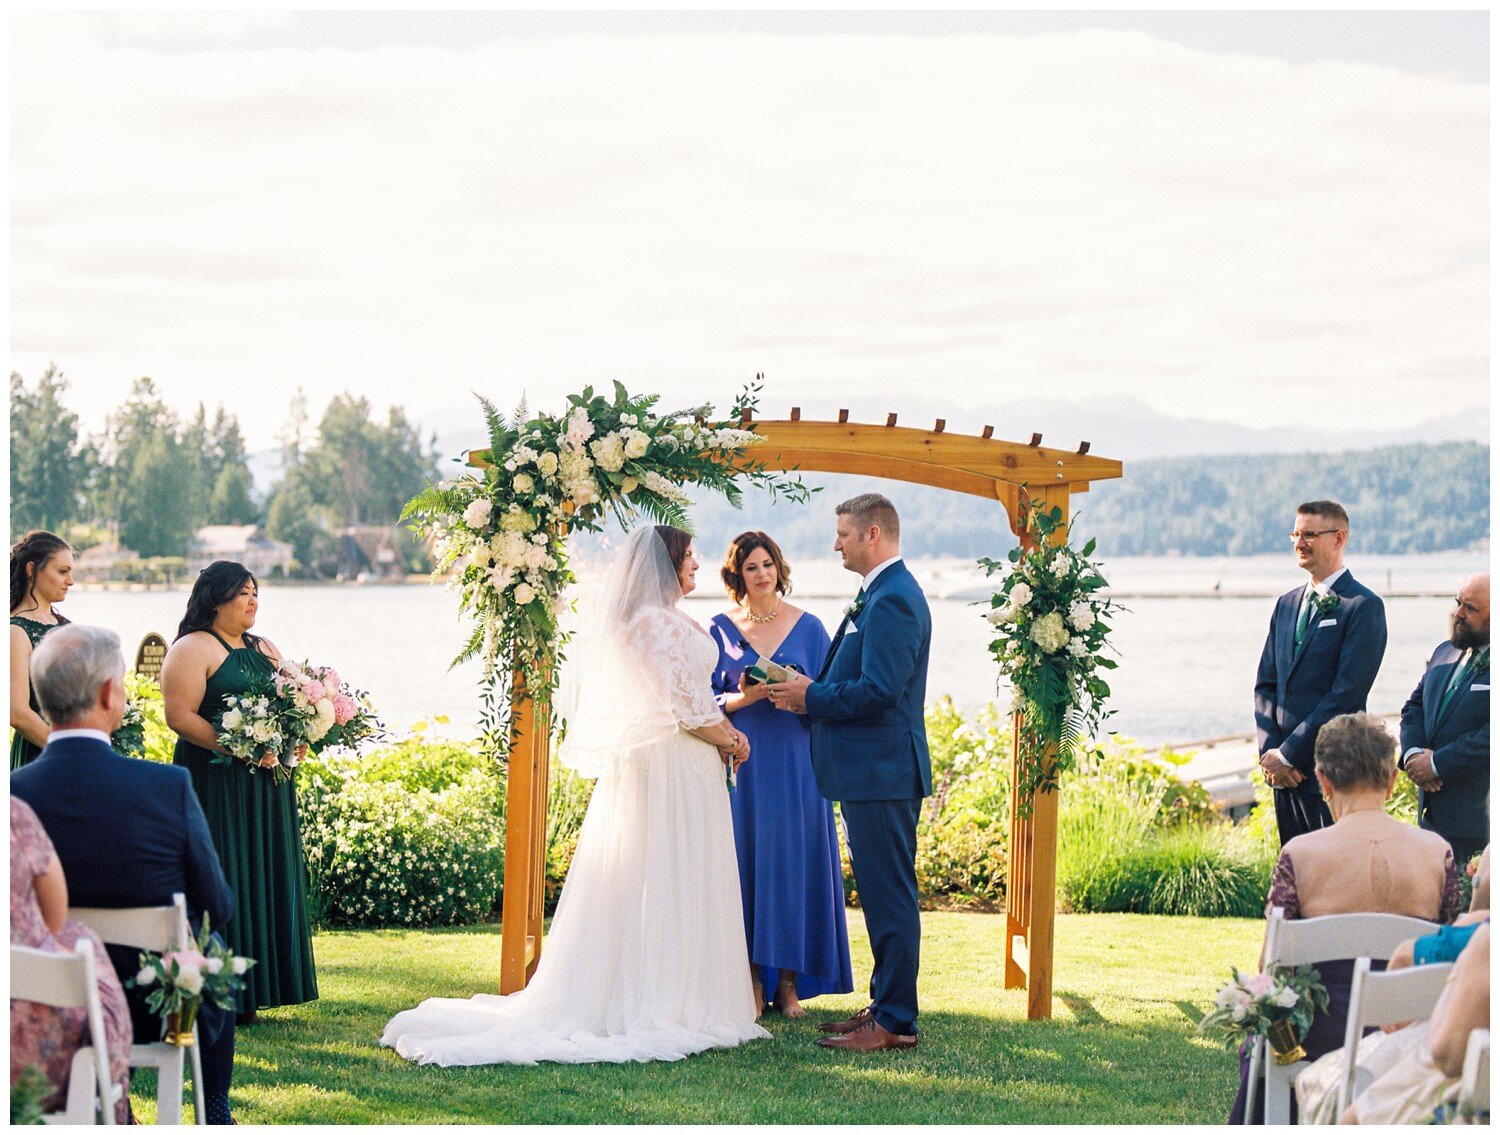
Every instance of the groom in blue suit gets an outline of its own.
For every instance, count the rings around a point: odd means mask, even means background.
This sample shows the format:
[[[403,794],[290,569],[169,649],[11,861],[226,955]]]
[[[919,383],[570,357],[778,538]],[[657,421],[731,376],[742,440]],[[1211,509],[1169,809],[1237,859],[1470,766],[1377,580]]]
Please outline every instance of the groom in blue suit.
[[[872,493],[852,498],[836,508],[837,549],[846,568],[863,576],[863,585],[836,633],[822,671],[815,682],[799,675],[769,687],[774,705],[810,717],[812,766],[821,795],[839,802],[874,959],[870,1005],[844,1022],[822,1025],[822,1046],[860,1052],[916,1047],[917,984],[921,928],[915,867],[916,829],[922,798],[931,793],[931,774],[924,714],[931,622],[924,594],[900,558],[898,514],[888,498]]]
[[[1378,673],[1388,638],[1382,599],[1352,577],[1342,562],[1349,537],[1349,517],[1337,502],[1322,500],[1299,505],[1291,538],[1297,563],[1308,575],[1308,582],[1281,596],[1276,603],[1257,674],[1254,703],[1261,771],[1273,789],[1280,843],[1333,822],[1314,775],[1314,746],[1321,727],[1335,716],[1365,711],[1368,695]]]

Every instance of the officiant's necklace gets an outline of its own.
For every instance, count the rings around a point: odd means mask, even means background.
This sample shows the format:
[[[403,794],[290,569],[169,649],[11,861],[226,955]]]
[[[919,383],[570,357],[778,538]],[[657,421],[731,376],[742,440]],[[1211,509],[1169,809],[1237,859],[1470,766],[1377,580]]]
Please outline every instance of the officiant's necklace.
[[[756,614],[747,604],[745,608],[745,613],[748,620],[756,624],[765,624],[774,621],[780,610],[782,605],[779,600],[771,612],[763,616]]]

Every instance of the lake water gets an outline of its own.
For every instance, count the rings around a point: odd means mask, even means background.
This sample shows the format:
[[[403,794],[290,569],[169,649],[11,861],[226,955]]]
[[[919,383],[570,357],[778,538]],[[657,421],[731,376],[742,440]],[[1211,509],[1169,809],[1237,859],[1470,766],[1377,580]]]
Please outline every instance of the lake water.
[[[1305,580],[1288,558],[1124,558],[1106,563],[1106,573],[1128,610],[1118,618],[1114,637],[1120,668],[1108,677],[1114,690],[1112,728],[1151,745],[1252,731],[1251,690],[1274,596]],[[354,684],[369,689],[387,724],[400,729],[423,717],[446,714],[459,730],[478,719],[477,664],[447,669],[467,636],[452,594],[439,585],[282,586],[264,585],[258,627],[289,656],[334,665]],[[1386,595],[1390,642],[1369,705],[1376,712],[1398,711],[1416,683],[1434,646],[1445,637],[1452,594],[1467,575],[1489,570],[1485,555],[1350,557],[1354,575]],[[934,627],[928,698],[947,694],[964,707],[1008,700],[987,649],[990,628],[967,598],[988,592],[972,561],[915,561],[912,566],[931,596]],[[156,630],[171,640],[185,603],[185,591],[131,592],[78,589],[63,608],[72,620],[107,625],[122,634],[130,657],[143,634]],[[858,584],[832,561],[795,564],[796,601],[833,630]],[[688,598],[684,608],[703,623],[725,606],[721,595]],[[716,574],[707,563],[699,576],[706,590]]]

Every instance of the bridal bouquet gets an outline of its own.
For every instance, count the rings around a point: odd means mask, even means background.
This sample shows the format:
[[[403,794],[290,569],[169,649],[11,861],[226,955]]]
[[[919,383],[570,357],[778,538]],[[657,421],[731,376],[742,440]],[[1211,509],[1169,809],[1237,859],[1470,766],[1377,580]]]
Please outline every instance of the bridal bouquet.
[[[150,1010],[166,1019],[166,1043],[182,1046],[191,1045],[193,1023],[204,999],[226,1009],[234,1008],[234,995],[245,987],[245,974],[256,961],[235,954],[210,936],[209,919],[205,913],[196,943],[185,948],[160,954],[148,951],[140,953],[138,974],[124,984],[128,987],[150,988],[146,1003]]]
[[[1215,997],[1215,1007],[1198,1023],[1199,1032],[1220,1032],[1227,1048],[1234,1048],[1250,1037],[1266,1037],[1278,1064],[1287,1065],[1306,1057],[1300,1043],[1318,1012],[1326,1012],[1329,1002],[1327,990],[1321,983],[1319,972],[1310,965],[1276,968],[1272,972],[1245,976],[1232,967],[1233,978],[1220,989]]]

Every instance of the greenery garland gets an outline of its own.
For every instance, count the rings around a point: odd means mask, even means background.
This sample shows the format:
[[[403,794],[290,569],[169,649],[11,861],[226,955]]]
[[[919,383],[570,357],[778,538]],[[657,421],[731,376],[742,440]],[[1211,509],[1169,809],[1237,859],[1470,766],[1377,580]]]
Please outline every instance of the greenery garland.
[[[1016,757],[1021,815],[1029,815],[1034,793],[1055,790],[1061,775],[1073,766],[1080,740],[1095,735],[1108,713],[1103,706],[1111,691],[1099,671],[1116,668],[1116,662],[1103,656],[1117,605],[1102,592],[1108,583],[1093,560],[1094,540],[1078,551],[1069,546],[1061,509],[1027,499],[1023,523],[1033,546],[1013,548],[1006,562],[980,558],[987,575],[1006,571],[1000,590],[992,596],[986,617],[998,634],[988,647],[1013,686],[1013,706],[1020,714],[1020,743]]]
[[[561,415],[530,415],[524,402],[509,420],[481,396],[490,442],[487,467],[427,489],[408,501],[400,519],[434,538],[434,581],[446,576],[476,625],[453,665],[481,657],[482,740],[489,751],[504,757],[513,741],[510,677],[517,669],[527,674],[533,701],[549,704],[568,637],[559,623],[574,576],[567,563],[567,540],[574,530],[600,531],[611,514],[626,528],[637,517],[690,530],[683,484],[694,484],[719,493],[739,508],[742,482],[752,483],[793,501],[806,502],[810,491],[798,480],[773,473],[745,453],[760,437],[738,426],[743,414],[756,409],[760,375],[736,397],[729,420],[713,421],[711,405],[657,414],[658,395],[632,396],[616,381],[612,400],[589,389],[568,398],[568,407]]]

